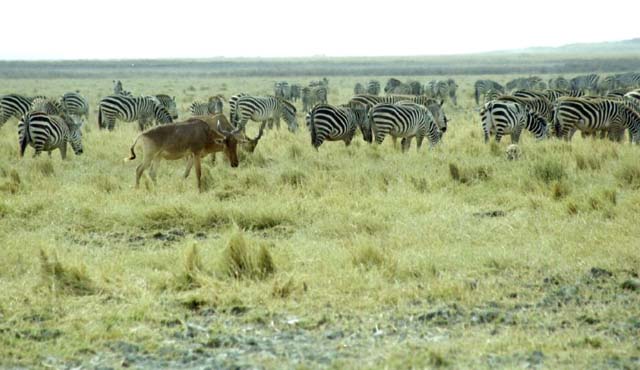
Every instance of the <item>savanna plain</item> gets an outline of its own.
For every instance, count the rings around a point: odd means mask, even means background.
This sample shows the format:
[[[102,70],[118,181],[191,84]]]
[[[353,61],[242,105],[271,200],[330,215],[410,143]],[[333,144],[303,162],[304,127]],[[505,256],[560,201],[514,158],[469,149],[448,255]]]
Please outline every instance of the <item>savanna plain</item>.
[[[123,162],[138,131],[135,123],[118,122],[113,133],[97,129],[97,101],[112,92],[112,79],[1,79],[2,93],[58,95],[78,89],[91,103],[90,118],[83,127],[84,154],[61,160],[59,153],[32,158],[32,148],[20,159],[15,118],[0,128],[0,368],[333,368],[337,369],[438,368],[640,368],[640,299],[637,281],[640,268],[640,147],[577,136],[569,143],[552,138],[538,142],[526,132],[520,140],[521,159],[509,161],[504,154],[510,139],[485,145],[471,88],[477,78],[491,78],[503,82],[515,76],[451,76],[459,83],[458,106],[444,103],[450,126],[439,146],[403,153],[388,140],[379,146],[366,144],[359,134],[348,148],[341,142],[325,142],[317,151],[312,148],[299,102],[297,134],[284,129],[267,131],[254,153],[240,152],[240,166],[232,169],[223,156],[203,161],[204,192],[197,191],[194,175],[183,180],[184,161],[162,161],[156,186],[146,177],[138,190],[134,186],[136,162]],[[189,103],[220,93],[228,97],[234,93],[271,94],[276,77],[140,78],[124,79],[125,88],[137,94],[165,93],[176,97],[181,118],[187,118]],[[389,76],[329,77],[329,103],[345,103],[352,96],[354,83],[376,78],[383,84]],[[318,77],[282,78],[305,84]],[[256,136],[258,123],[248,123],[248,136]],[[410,77],[425,82],[430,76]]]

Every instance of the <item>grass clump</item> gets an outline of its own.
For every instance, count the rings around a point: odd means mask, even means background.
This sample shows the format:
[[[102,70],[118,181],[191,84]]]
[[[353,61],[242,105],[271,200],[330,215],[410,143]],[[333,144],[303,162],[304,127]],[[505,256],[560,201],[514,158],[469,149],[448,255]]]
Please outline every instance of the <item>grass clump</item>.
[[[575,157],[576,161],[576,165],[579,170],[599,170],[602,166],[603,161],[602,157],[596,156],[587,156],[580,154],[576,154]]]
[[[563,164],[559,162],[551,160],[546,160],[534,164],[533,171],[534,177],[541,181],[545,182],[546,184],[550,184],[555,181],[555,182],[559,182],[568,176],[565,168]]]
[[[186,250],[183,269],[176,278],[176,288],[179,290],[190,290],[202,287],[203,270],[203,265],[201,256],[197,247],[195,244]]]
[[[640,188],[640,164],[630,162],[626,162],[619,168],[615,175],[617,179],[625,185],[627,185],[633,188]]]
[[[306,179],[306,175],[302,172],[298,170],[286,170],[280,175],[280,180],[282,184],[289,185],[295,187],[302,186]]]
[[[93,182],[98,190],[105,193],[113,193],[117,191],[121,190],[121,185],[113,180],[112,178],[105,175],[100,175],[93,178]]]
[[[95,293],[96,289],[95,285],[88,275],[86,269],[83,267],[65,266],[60,262],[56,256],[50,257],[44,250],[40,250],[40,261],[42,284],[49,290],[55,293],[60,293],[74,295],[89,295]]]
[[[221,270],[228,276],[237,279],[251,279],[262,280],[273,274],[276,270],[276,266],[270,253],[266,247],[262,245],[258,248],[247,243],[241,230],[237,229],[231,237],[223,254],[221,262]]]
[[[20,189],[22,181],[18,173],[14,168],[9,173],[9,177],[8,181],[1,185],[0,186],[0,191],[5,192],[12,194],[16,194]]]
[[[53,163],[50,159],[46,159],[46,160],[36,162],[36,168],[39,173],[46,177],[52,176],[55,172],[54,168]]]
[[[461,168],[457,165],[453,163],[449,163],[449,170],[451,178],[455,181],[464,184],[468,184],[479,181],[486,181],[490,179],[492,171],[490,167],[482,166],[476,166],[468,168]]]

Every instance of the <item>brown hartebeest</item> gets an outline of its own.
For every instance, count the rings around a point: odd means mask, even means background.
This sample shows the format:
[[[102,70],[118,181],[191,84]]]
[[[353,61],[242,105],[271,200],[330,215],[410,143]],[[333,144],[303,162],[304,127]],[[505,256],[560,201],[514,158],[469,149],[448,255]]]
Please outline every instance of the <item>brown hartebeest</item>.
[[[192,118],[186,122],[170,124],[154,127],[137,136],[131,147],[131,156],[124,161],[132,160],[136,158],[134,150],[138,140],[142,140],[144,160],[136,169],[136,187],[139,187],[140,178],[145,170],[150,167],[150,175],[155,184],[157,165],[160,159],[175,160],[191,156],[185,175],[188,175],[192,162],[195,162],[198,187],[202,191],[201,174],[201,158],[212,152],[223,151],[229,160],[232,167],[238,167],[237,144],[245,142],[244,137],[238,135],[240,129],[229,131],[223,128],[218,120],[215,126],[204,120]]]

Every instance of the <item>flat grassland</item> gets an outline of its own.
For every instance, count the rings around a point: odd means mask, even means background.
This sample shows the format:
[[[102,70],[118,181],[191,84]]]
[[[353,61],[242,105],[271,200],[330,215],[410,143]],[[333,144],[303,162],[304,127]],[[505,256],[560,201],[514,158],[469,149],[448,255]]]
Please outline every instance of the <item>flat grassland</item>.
[[[509,140],[485,146],[470,91],[475,78],[492,77],[504,82],[512,76],[452,76],[459,82],[459,106],[444,105],[451,124],[441,145],[403,154],[388,141],[372,147],[357,137],[350,147],[330,142],[313,151],[302,113],[298,113],[300,132],[267,131],[254,154],[242,153],[240,167],[232,169],[220,154],[214,164],[207,158],[204,170],[206,192],[197,193],[194,176],[183,180],[184,161],[162,162],[156,187],[146,178],[139,190],[134,188],[134,171],[139,161],[122,163],[137,132],[134,124],[118,122],[114,133],[97,130],[96,101],[111,92],[111,79],[1,79],[2,93],[58,95],[78,89],[90,100],[92,112],[84,131],[85,154],[62,161],[58,152],[32,159],[32,149],[19,159],[15,118],[0,128],[0,368],[104,368],[429,368],[640,368],[640,299],[636,280],[640,267],[640,148],[577,136],[570,144],[553,139],[540,142],[523,133],[521,160],[507,161],[504,153]],[[274,78],[155,78],[124,79],[125,88],[139,94],[166,93],[177,96],[181,117],[186,117],[190,102],[218,93],[271,94]],[[347,102],[355,83],[372,77],[331,77],[329,102]],[[247,133],[254,136],[258,125],[250,122]],[[286,79],[306,84],[312,77]]]

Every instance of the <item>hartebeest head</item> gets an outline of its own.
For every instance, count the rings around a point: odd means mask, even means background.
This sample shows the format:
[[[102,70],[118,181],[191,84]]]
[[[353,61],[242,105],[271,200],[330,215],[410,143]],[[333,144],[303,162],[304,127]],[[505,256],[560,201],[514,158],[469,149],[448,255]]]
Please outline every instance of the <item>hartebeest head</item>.
[[[239,164],[239,160],[237,154],[237,144],[246,142],[243,138],[239,140],[236,136],[242,129],[238,127],[231,131],[227,131],[221,127],[220,120],[217,121],[216,130],[224,137],[215,139],[217,144],[222,145],[224,149],[223,150],[229,161],[232,167],[237,167]]]
[[[258,143],[261,138],[263,134],[266,123],[267,122],[263,122],[260,127],[258,135],[253,139],[250,138],[245,135],[246,141],[242,148],[249,153],[253,153],[258,144]]]

